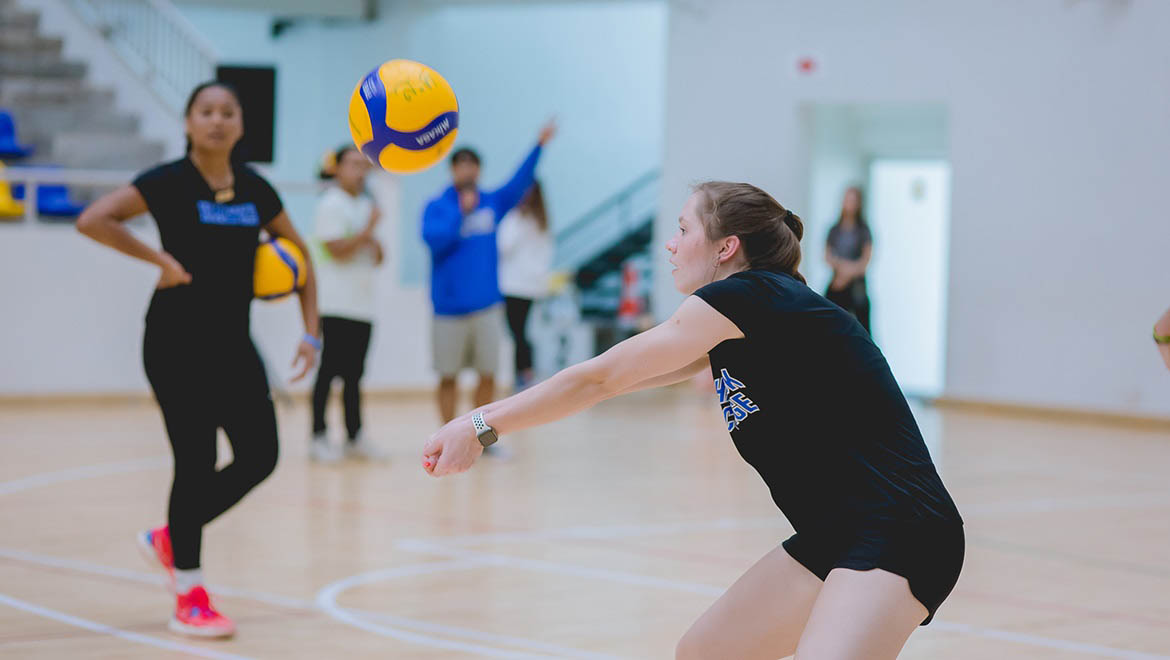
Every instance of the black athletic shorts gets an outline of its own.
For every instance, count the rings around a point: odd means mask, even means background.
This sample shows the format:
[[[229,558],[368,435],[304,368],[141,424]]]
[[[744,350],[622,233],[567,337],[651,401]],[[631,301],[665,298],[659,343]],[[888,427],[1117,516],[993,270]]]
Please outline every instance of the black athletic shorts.
[[[783,547],[794,559],[823,581],[834,568],[861,570],[879,568],[906,578],[912,593],[928,610],[928,615],[921,625],[927,625],[956,584],[963,563],[965,542],[962,523],[875,524],[846,533],[835,532],[831,535],[795,534],[782,543]]]

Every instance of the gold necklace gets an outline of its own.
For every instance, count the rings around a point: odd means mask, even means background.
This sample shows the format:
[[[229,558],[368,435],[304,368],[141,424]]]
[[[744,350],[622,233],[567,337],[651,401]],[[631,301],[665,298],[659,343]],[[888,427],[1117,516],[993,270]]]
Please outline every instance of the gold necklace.
[[[204,179],[207,185],[213,192],[215,202],[221,204],[229,202],[235,198],[234,185],[234,173],[229,170],[226,178],[227,182],[225,186],[218,188],[214,187],[209,178],[200,169],[199,173]],[[196,168],[198,171],[198,164]]]
[[[234,187],[234,174],[229,172],[225,186],[218,188],[213,188],[215,202],[221,204],[229,202],[233,200],[235,196]]]

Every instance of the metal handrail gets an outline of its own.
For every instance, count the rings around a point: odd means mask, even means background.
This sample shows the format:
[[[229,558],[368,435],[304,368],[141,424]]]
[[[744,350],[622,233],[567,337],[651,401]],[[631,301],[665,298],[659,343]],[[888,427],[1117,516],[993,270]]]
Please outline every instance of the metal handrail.
[[[617,192],[604,200],[567,227],[556,234],[555,239],[559,269],[574,270],[594,256],[606,249],[634,228],[633,223],[652,214],[657,200],[651,201],[646,208],[633,209],[634,198],[659,181],[661,174],[657,168],[642,174]],[[591,238],[593,245],[588,245]]]
[[[168,0],[147,0],[161,14],[166,16],[183,34],[184,38],[190,41],[192,45],[202,52],[203,56],[209,61],[214,62],[218,60],[218,56],[214,47],[182,13]]]
[[[168,0],[68,0],[75,14],[113,47],[112,51],[129,67],[138,72],[154,93],[177,114],[182,108],[185,96],[190,89],[213,76],[218,57],[214,48]]]
[[[597,218],[626,201],[636,192],[660,178],[662,172],[658,169],[653,169],[639,176],[619,191],[595,206],[557,233],[557,239],[561,240],[588,226]]]
[[[8,167],[0,171],[0,180],[25,184],[24,213],[24,222],[33,223],[37,216],[37,186],[43,183],[87,186],[114,187],[129,184],[140,172],[133,170],[77,169],[38,167]],[[273,186],[287,193],[316,192],[327,186],[328,182],[321,181],[271,180]]]

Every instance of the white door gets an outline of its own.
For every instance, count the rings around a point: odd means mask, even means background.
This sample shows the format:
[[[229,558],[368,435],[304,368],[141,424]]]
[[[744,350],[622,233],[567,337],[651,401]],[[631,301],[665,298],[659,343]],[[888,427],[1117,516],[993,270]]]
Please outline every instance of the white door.
[[[873,257],[868,275],[873,336],[887,358],[897,380],[907,394],[931,397],[941,394],[944,384],[946,287],[950,198],[950,173],[948,163],[938,160],[876,160],[871,164],[867,214],[874,239]]]

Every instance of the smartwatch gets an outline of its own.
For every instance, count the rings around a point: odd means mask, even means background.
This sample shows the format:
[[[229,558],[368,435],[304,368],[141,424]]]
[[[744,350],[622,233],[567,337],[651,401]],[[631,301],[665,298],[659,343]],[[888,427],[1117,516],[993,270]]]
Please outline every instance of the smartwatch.
[[[486,424],[482,413],[477,412],[472,415],[472,420],[476,433],[478,439],[483,448],[487,448],[498,441],[499,436],[495,429]]]

